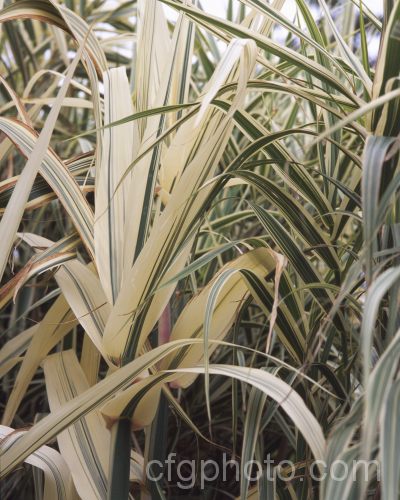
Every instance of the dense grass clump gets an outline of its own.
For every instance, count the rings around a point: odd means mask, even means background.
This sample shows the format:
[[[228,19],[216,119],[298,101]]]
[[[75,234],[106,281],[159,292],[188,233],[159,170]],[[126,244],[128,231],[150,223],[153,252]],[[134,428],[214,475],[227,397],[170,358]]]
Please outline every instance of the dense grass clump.
[[[357,500],[366,498],[399,499],[400,397],[400,208],[398,196],[400,187],[400,0],[382,0],[383,18],[377,17],[362,1],[334,2],[303,0],[228,0],[218,17],[197,0],[72,1],[6,0],[0,12],[0,212],[0,293],[1,454],[2,499],[98,499],[229,498]],[[371,46],[379,39],[379,55],[371,53]]]

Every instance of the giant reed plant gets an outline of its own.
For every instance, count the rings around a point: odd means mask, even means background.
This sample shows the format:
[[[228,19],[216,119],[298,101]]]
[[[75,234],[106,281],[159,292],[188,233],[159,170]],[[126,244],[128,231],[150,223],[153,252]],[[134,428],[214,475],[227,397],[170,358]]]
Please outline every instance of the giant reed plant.
[[[140,0],[109,6],[108,2],[22,0],[4,3],[0,16],[1,167],[0,198],[1,343],[0,366],[2,381],[1,472],[4,498],[70,499],[185,498],[351,499],[399,497],[400,395],[399,139],[400,135],[400,0],[382,0],[384,17],[379,20],[360,0],[344,3],[332,10],[324,0],[318,0],[319,18],[311,1],[295,0],[290,18],[281,13],[286,0],[228,0],[225,18],[213,16],[195,0]],[[241,461],[239,479],[233,474],[206,482],[197,474],[189,488],[180,488],[177,476],[150,481],[148,463],[163,462],[173,453],[178,461],[231,458]],[[254,459],[262,463],[268,455],[275,461],[291,460],[295,469],[289,481],[284,468],[270,478],[267,466],[249,481],[244,465]],[[338,460],[352,472],[345,477],[324,473]],[[368,43],[380,38],[378,60],[372,64]],[[311,465],[324,479],[310,477]]]

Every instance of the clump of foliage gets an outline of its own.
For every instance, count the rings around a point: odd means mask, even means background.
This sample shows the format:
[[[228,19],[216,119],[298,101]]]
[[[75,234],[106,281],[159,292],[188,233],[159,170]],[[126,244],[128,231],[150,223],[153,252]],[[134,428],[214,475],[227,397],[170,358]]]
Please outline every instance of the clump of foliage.
[[[212,15],[195,0],[140,0],[110,4],[101,0],[58,3],[52,0],[20,0],[3,4],[0,14],[0,133],[0,268],[2,412],[1,449],[2,498],[29,499],[224,498],[339,499],[378,498],[393,500],[399,496],[400,392],[399,138],[400,134],[400,0],[383,0],[384,16],[380,20],[359,0],[330,8],[325,1],[296,0],[291,20],[281,13],[286,0],[228,0],[225,19]],[[165,461],[172,452],[178,461],[214,459],[219,464],[224,453],[241,462],[239,481],[233,474],[202,483],[197,475],[190,490],[179,488],[176,476],[151,482],[144,471],[151,460]],[[268,479],[266,468],[257,480],[247,481],[243,464],[254,459],[262,463],[266,456],[296,464],[292,480]],[[361,469],[342,481],[328,474],[321,482],[310,477],[308,465],[317,460],[329,465],[340,459],[350,470],[355,460],[371,463],[367,481]],[[380,38],[377,62],[370,62],[369,41]]]

